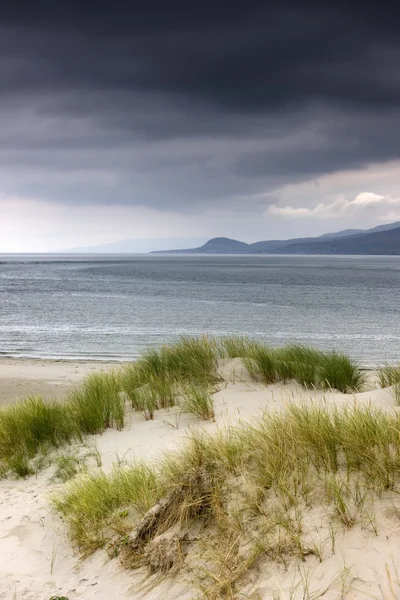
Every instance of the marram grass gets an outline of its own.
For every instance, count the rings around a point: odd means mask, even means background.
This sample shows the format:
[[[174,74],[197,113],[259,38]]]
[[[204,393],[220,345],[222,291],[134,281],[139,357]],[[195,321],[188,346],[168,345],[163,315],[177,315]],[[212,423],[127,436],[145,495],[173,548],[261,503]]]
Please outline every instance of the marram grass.
[[[324,353],[308,346],[292,345],[281,348],[272,348],[244,337],[228,337],[217,340],[204,336],[199,338],[183,337],[175,344],[145,351],[139,360],[111,372],[93,374],[84,379],[81,385],[69,394],[64,403],[45,401],[39,397],[28,398],[14,406],[0,410],[0,469],[2,473],[7,471],[7,465],[19,475],[30,472],[29,462],[39,451],[43,444],[56,448],[63,444],[79,439],[83,435],[101,433],[108,427],[123,428],[125,423],[126,399],[134,410],[141,412],[147,420],[154,418],[155,411],[177,405],[203,419],[213,419],[212,397],[209,391],[218,380],[218,358],[222,356],[234,358],[241,357],[251,375],[267,383],[295,380],[306,387],[331,388],[344,392],[359,391],[365,382],[363,372],[355,362],[345,355],[335,352]],[[386,367],[380,373],[381,385],[395,385],[400,397],[399,368]]]
[[[393,386],[393,395],[397,405],[400,405],[400,365],[384,365],[379,371],[379,383],[382,388]]]
[[[203,387],[187,384],[182,391],[182,398],[180,402],[180,405],[183,411],[194,415],[203,420],[212,420],[215,418],[213,398],[208,389]]]
[[[46,402],[40,396],[29,397],[15,405],[6,407],[0,410],[0,458],[6,459],[17,453],[25,453],[29,458],[34,456],[43,444],[48,444],[54,447],[58,447],[72,440],[80,437],[80,432],[66,405],[53,401]]]
[[[114,372],[100,373],[92,373],[85,379],[80,387],[70,393],[67,400],[68,404],[67,408],[72,416],[72,418],[77,424],[78,429],[83,433],[90,434],[102,433],[106,428],[115,426],[118,429],[122,429],[124,425],[125,408],[123,399],[120,394],[120,390],[117,376]]]
[[[272,560],[286,567],[292,556],[302,559],[312,554],[322,560],[323,550],[303,535],[302,513],[322,506],[326,515],[326,527],[347,529],[360,522],[364,528],[368,516],[371,530],[376,533],[379,524],[374,522],[366,504],[388,490],[397,495],[400,490],[400,421],[398,415],[367,407],[328,410],[317,405],[309,407],[290,407],[284,413],[267,414],[257,424],[247,425],[216,434],[194,433],[179,450],[169,454],[153,468],[143,463],[130,467],[116,467],[109,476],[102,472],[73,480],[55,494],[52,504],[62,513],[73,544],[85,555],[101,546],[112,547],[117,553],[122,549],[125,564],[146,564],[154,539],[173,528],[183,535],[194,528],[196,535],[189,540],[191,555],[202,574],[199,580],[207,591],[205,598],[234,598],[246,572],[260,560]],[[128,534],[138,523],[147,510],[164,498],[170,499],[141,545],[139,554],[129,558]]]
[[[306,388],[336,389],[344,393],[357,391],[361,390],[365,383],[365,375],[357,363],[345,355],[334,351],[324,353],[314,348],[302,345],[291,345],[281,348],[272,348],[259,343],[254,343],[248,347],[249,353],[244,358],[244,364],[254,378],[260,378],[267,384],[283,381],[295,380]]]
[[[107,427],[116,426],[119,430],[124,426],[125,410],[124,401],[121,394],[115,373],[99,373],[88,376],[79,388],[70,393],[64,403],[53,400],[45,400],[39,396],[30,397],[12,406],[3,407],[0,411],[0,460],[2,473],[12,472],[21,477],[32,473],[30,462],[43,448],[57,448],[71,442],[82,440],[82,434],[102,433]]]

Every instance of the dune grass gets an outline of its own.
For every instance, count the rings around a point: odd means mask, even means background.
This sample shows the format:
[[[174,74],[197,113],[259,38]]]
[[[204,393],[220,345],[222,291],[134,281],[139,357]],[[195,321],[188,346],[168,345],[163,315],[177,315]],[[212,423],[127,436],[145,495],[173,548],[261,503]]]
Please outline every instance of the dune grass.
[[[187,384],[182,391],[182,398],[180,401],[180,405],[183,411],[194,415],[203,420],[212,420],[215,418],[213,398],[208,389],[194,385]]]
[[[119,377],[120,387],[125,393],[131,404],[132,408],[142,413],[146,419],[153,419],[155,410],[175,406],[181,394],[182,387],[189,385],[203,387],[210,385],[218,380],[217,373],[218,347],[216,342],[206,337],[196,338],[182,337],[177,343],[171,346],[163,346],[159,349],[150,349],[144,352],[140,359],[134,363],[125,365],[120,372]]]
[[[336,389],[344,393],[361,390],[365,383],[365,375],[357,363],[345,355],[334,351],[325,353],[311,347],[300,345],[289,345],[282,348],[272,348],[255,342],[247,346],[248,353],[244,358],[245,366],[254,378],[259,378],[268,384],[284,381],[293,380],[308,388]]]
[[[400,405],[400,365],[383,365],[379,370],[378,374],[380,387],[383,388],[393,386],[393,394],[397,405]]]
[[[24,477],[32,473],[32,469],[29,462],[45,444],[56,449],[64,444],[80,438],[80,432],[75,422],[70,416],[66,407],[56,401],[46,402],[39,396],[33,396],[13,406],[6,407],[0,410],[0,459],[3,463],[5,472],[9,469],[19,476]]]
[[[136,366],[141,376],[142,381],[145,382],[151,377],[172,381],[180,383],[186,382],[197,383],[213,383],[217,378],[216,372],[217,368],[217,343],[213,340],[205,336],[199,338],[183,337],[175,344],[168,346],[162,346],[159,350],[153,349],[145,351],[139,360]]]
[[[344,393],[362,390],[366,383],[366,373],[360,369],[358,364],[343,353],[334,351],[324,354],[320,369],[318,373],[317,378],[322,388],[328,389],[332,388]]]
[[[101,433],[109,427],[115,426],[118,429],[122,429],[124,425],[125,408],[124,401],[121,397],[119,384],[117,375],[113,372],[101,373],[92,373],[84,380],[81,386],[70,393],[67,399],[67,409],[71,416],[72,420],[76,422],[78,430],[86,434],[92,434]]]
[[[252,348],[257,343],[245,336],[227,336],[220,339],[219,344],[219,351],[222,358],[242,358],[250,355]]]
[[[127,533],[132,526],[131,521],[128,517],[133,515],[137,518],[144,514],[158,499],[155,473],[151,467],[143,464],[138,464],[127,468],[117,467],[108,475],[101,471],[71,481],[64,492],[55,496],[53,500],[54,507],[66,517],[72,542],[85,555],[104,545],[115,535],[115,529],[121,534],[125,527]]]
[[[364,376],[358,365],[348,357],[336,352],[325,353],[304,345],[291,345],[280,348],[272,348],[244,337],[229,337],[216,340],[204,336],[199,338],[183,337],[175,344],[147,350],[138,361],[111,372],[90,374],[80,386],[71,392],[64,403],[46,402],[39,397],[29,398],[13,407],[4,408],[0,412],[0,450],[1,472],[5,469],[4,460],[17,475],[30,473],[29,462],[44,443],[55,448],[76,439],[81,439],[82,435],[102,433],[108,427],[124,428],[125,419],[125,399],[128,399],[132,408],[142,413],[146,419],[153,419],[156,410],[178,405],[203,419],[212,419],[214,415],[210,391],[218,379],[218,357],[241,357],[251,375],[267,383],[294,380],[306,387],[333,388],[343,392],[356,391],[362,388]],[[385,366],[380,375],[382,384],[399,381],[399,368]],[[397,388],[400,396],[400,383],[396,383]]]
[[[86,378],[80,387],[71,392],[64,403],[53,400],[45,400],[39,396],[29,397],[13,406],[7,406],[0,410],[0,462],[2,462],[2,472],[6,473],[10,471],[20,477],[25,477],[31,474],[34,470],[31,460],[40,452],[43,447],[55,449],[74,441],[82,441],[82,435],[100,433],[108,427],[116,426],[120,430],[124,424],[125,409],[116,374],[112,373],[95,373]]]
[[[117,466],[109,476],[103,473],[76,480],[57,493],[53,501],[55,508],[62,512],[73,543],[85,554],[101,546],[108,546],[120,551],[125,565],[147,564],[150,550],[167,531],[179,531],[183,536],[193,528],[196,532],[186,553],[176,557],[193,572],[205,598],[234,598],[247,571],[262,561],[272,561],[287,566],[292,557],[303,559],[313,553],[318,561],[323,560],[326,538],[312,544],[303,520],[315,509],[322,506],[326,515],[323,529],[331,531],[333,526],[348,529],[361,522],[376,534],[379,524],[375,523],[368,503],[388,490],[396,494],[400,491],[400,417],[395,413],[389,413],[368,407],[327,410],[319,406],[305,407],[291,406],[281,413],[269,414],[257,423],[213,435],[202,433],[193,434],[179,451],[169,454],[154,468],[143,464],[127,468]],[[150,507],[164,499],[169,499],[164,508],[152,522],[152,528],[142,541],[140,548],[130,549],[129,534]],[[334,533],[329,545],[334,547]]]

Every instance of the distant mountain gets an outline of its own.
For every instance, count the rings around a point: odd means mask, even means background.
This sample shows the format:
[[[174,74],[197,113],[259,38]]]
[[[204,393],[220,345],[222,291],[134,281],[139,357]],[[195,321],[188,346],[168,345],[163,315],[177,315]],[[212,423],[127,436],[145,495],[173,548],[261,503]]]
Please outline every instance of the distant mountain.
[[[199,248],[195,248],[189,252],[195,252],[200,251],[203,253],[246,253],[250,251],[251,245],[232,239],[224,237],[217,237],[219,238],[214,238],[205,243],[204,245]]]
[[[400,221],[392,223],[380,225],[368,230],[365,231],[370,233],[374,232],[377,232],[386,231],[400,227]]]
[[[167,251],[172,247],[179,249],[183,249],[189,246],[200,246],[206,242],[206,238],[202,237],[196,237],[192,238],[160,238],[150,239],[129,239],[93,246],[80,247],[62,251],[67,253],[96,254],[119,253],[119,254],[142,253],[148,253],[152,251],[159,251],[163,252]]]
[[[400,222],[377,226],[368,230],[347,230],[312,238],[301,238],[286,240],[271,240],[257,242],[250,244],[224,237],[214,238],[199,247],[184,250],[180,249],[171,250],[168,252],[179,253],[247,254],[348,254],[373,255],[377,254],[390,255],[400,255]]]
[[[345,237],[365,232],[365,230],[359,229],[346,229],[348,230],[344,230],[337,232],[324,234],[318,237],[320,238],[317,239],[325,239],[329,238],[329,239]]]
[[[291,244],[283,249],[282,253],[301,254],[338,254],[361,255],[400,255],[400,225],[398,228],[375,231],[353,235],[340,238],[328,239],[310,242],[299,242]]]

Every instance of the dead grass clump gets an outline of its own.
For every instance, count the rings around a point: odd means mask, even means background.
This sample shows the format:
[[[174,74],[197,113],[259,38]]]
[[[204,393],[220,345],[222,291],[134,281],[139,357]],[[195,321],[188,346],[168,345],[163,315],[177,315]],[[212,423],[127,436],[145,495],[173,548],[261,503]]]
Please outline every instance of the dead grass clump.
[[[187,552],[188,542],[188,538],[187,534],[173,529],[152,539],[147,545],[143,555],[142,562],[149,567],[150,573],[164,574],[171,571],[175,572],[179,570],[183,563]]]

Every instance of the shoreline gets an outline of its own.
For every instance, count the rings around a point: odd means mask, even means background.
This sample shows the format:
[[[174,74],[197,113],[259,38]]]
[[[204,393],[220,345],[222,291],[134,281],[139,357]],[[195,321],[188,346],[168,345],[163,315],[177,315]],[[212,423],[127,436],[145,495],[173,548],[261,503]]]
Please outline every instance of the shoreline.
[[[0,406],[13,403],[26,396],[39,395],[49,398],[63,399],[70,390],[79,385],[84,377],[93,372],[110,370],[125,362],[106,361],[50,359],[6,357],[0,356]]]

